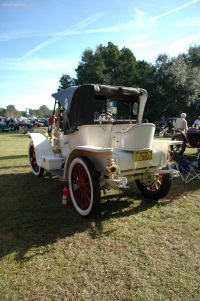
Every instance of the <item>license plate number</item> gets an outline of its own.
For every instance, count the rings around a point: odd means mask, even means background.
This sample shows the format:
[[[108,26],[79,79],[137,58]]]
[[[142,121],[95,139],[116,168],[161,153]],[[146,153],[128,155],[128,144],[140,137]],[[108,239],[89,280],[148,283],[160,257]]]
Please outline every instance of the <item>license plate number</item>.
[[[151,160],[152,158],[152,151],[150,150],[142,150],[140,151],[135,151],[133,155],[133,160],[134,162],[138,162],[142,161]]]

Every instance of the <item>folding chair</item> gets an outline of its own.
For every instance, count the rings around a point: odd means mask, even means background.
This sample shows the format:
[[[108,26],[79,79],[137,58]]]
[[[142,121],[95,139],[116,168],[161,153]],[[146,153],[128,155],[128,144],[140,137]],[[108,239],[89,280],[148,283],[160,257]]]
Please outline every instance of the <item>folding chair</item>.
[[[174,169],[178,170],[179,174],[181,178],[185,184],[195,179],[199,179],[200,181],[200,168],[199,170],[200,162],[200,157],[199,159],[191,160],[189,160],[188,156],[186,159],[175,154],[173,158],[174,162]]]

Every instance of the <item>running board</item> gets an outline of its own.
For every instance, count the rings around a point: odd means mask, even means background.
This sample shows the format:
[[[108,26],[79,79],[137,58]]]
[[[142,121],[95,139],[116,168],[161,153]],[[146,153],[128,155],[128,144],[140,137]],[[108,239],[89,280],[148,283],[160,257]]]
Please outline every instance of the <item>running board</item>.
[[[60,169],[53,169],[55,170],[50,170],[48,171],[54,174],[59,177],[64,178],[64,170]]]

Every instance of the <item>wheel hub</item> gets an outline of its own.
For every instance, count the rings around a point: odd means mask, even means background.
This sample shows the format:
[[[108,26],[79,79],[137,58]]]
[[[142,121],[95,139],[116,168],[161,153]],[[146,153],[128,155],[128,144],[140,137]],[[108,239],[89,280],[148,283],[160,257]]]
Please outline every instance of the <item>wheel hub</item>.
[[[147,186],[152,186],[152,185],[155,181],[155,177],[156,179],[155,175],[148,174],[144,174],[144,176],[141,182]]]
[[[77,184],[73,184],[73,190],[76,191],[81,187]]]

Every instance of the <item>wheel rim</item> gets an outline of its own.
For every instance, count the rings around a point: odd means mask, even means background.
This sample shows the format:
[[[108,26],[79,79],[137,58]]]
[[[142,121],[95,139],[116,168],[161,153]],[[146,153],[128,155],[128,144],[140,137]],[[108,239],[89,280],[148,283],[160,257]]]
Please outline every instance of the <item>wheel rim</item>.
[[[90,180],[87,172],[83,165],[79,164],[77,164],[73,167],[71,179],[72,183],[72,189],[75,200],[78,206],[83,210],[85,210],[89,208],[91,200],[91,197],[92,193]]]
[[[31,145],[30,150],[30,163],[32,168],[36,173],[39,172],[39,165],[38,167],[36,158],[35,149],[33,145]]]
[[[151,186],[148,186],[144,185],[148,191],[153,192],[151,193],[158,192],[160,190],[163,184],[164,176],[164,174],[161,174],[157,175],[156,179]]]
[[[182,141],[182,144],[175,145],[172,147],[175,153],[176,152],[178,154],[180,154],[184,152],[185,148],[185,142],[184,138],[180,135],[176,136],[171,140],[176,141]]]
[[[177,144],[175,147],[175,151],[178,152],[180,152],[182,149],[182,144]],[[173,140],[177,141],[183,141],[182,136],[181,138],[181,135],[179,139],[178,137]]]

